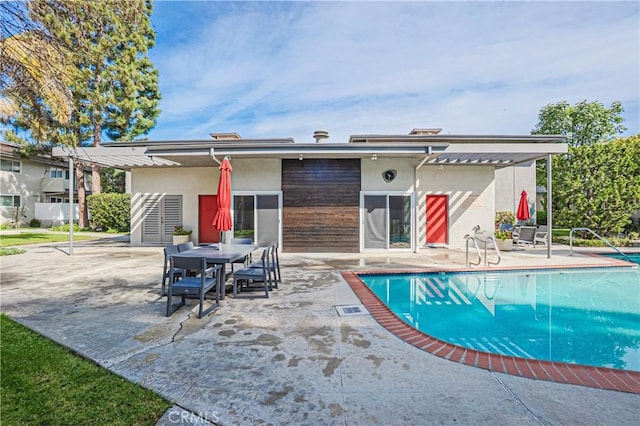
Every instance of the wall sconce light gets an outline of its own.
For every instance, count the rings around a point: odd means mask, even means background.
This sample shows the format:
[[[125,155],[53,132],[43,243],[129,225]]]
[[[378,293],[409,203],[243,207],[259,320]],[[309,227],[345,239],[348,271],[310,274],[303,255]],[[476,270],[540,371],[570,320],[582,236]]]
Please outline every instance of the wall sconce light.
[[[377,154],[375,153],[373,153],[371,157],[371,160],[375,161],[376,159],[377,161]]]
[[[301,162],[303,159],[303,154],[299,154],[298,158]]]

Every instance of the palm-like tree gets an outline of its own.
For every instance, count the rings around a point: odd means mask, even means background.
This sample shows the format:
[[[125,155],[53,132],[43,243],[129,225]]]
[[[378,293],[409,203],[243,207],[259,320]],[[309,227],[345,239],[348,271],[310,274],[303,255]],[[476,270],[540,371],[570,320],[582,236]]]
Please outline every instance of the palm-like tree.
[[[44,130],[46,124],[52,120],[67,124],[71,118],[72,108],[72,95],[69,89],[70,83],[69,75],[65,71],[66,58],[65,49],[55,43],[34,23],[27,18],[25,5],[18,2],[0,2],[0,12],[3,17],[0,27],[0,120],[7,122],[19,118],[20,113],[26,110],[32,111],[29,118],[37,123],[36,129],[40,128]]]

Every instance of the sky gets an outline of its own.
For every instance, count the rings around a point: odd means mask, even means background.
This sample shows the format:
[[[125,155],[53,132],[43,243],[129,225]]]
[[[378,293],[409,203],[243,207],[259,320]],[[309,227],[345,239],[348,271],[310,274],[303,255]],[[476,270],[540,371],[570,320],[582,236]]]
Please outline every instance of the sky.
[[[535,127],[541,107],[558,102],[596,101],[608,106],[615,101],[623,102],[626,135],[640,134],[640,3],[636,1],[545,1],[541,2],[381,1],[286,1],[155,1],[152,20],[156,33],[156,46],[148,53],[160,73],[161,111],[156,127],[146,136],[152,140],[179,139],[208,139],[210,133],[236,132],[245,138],[293,138],[298,142],[312,142],[314,130],[327,130],[330,135],[328,142],[347,142],[351,134],[407,134],[414,128],[442,128],[442,134],[526,135]]]

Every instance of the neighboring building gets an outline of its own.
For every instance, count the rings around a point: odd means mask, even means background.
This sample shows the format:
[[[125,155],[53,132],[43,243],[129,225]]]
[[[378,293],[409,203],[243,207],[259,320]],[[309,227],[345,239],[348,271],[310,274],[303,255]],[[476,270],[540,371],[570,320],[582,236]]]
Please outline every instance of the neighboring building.
[[[232,160],[233,235],[253,235],[256,242],[279,241],[285,252],[355,252],[375,250],[416,250],[429,246],[464,247],[466,235],[478,224],[482,230],[493,231],[495,210],[515,210],[522,190],[526,189],[532,202],[535,198],[535,160],[567,151],[567,147],[562,136],[529,135],[520,136],[440,135],[438,129],[415,129],[407,135],[352,135],[348,142],[327,142],[328,132],[314,132],[315,143],[295,143],[293,139],[244,139],[234,133],[214,134],[210,140],[152,141],[105,143],[99,148],[87,148],[70,153],[55,149],[53,153],[131,171],[131,245],[170,244],[172,230],[177,224],[193,229],[192,239],[197,243],[217,242],[220,233],[211,226],[215,211],[219,161],[227,155]]]
[[[39,219],[42,225],[60,224],[68,220],[69,184],[69,177],[68,162],[48,155],[41,155],[30,158],[22,158],[18,152],[19,146],[8,142],[0,142],[0,224],[16,225],[16,219],[20,226],[27,225],[33,219]],[[85,179],[86,191],[90,191],[90,172]]]

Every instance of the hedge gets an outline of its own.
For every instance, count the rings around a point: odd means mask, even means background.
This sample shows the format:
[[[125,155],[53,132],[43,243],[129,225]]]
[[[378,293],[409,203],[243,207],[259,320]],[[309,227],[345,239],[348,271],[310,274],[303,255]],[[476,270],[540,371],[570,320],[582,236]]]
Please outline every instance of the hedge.
[[[91,220],[92,228],[97,229],[115,230],[121,232],[128,232],[130,229],[130,210],[131,198],[130,194],[108,193],[100,193],[87,196],[87,205]]]

